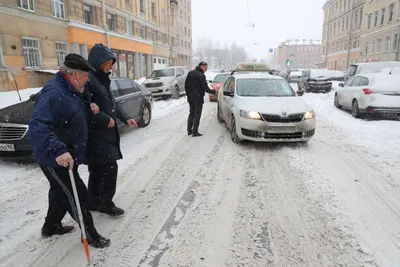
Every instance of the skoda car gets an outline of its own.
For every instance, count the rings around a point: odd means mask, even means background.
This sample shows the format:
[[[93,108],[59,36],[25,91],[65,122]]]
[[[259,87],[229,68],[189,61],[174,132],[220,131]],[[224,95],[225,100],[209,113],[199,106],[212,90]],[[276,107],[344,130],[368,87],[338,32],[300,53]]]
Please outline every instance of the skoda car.
[[[243,140],[262,142],[307,142],[312,138],[315,132],[316,123],[315,114],[312,108],[305,103],[299,96],[303,94],[303,92],[296,93],[291,87],[286,80],[280,77],[271,75],[267,72],[262,73],[248,72],[241,73],[237,71],[227,79],[219,93],[217,113],[218,121],[226,123],[231,133],[231,138],[234,143],[238,143]]]

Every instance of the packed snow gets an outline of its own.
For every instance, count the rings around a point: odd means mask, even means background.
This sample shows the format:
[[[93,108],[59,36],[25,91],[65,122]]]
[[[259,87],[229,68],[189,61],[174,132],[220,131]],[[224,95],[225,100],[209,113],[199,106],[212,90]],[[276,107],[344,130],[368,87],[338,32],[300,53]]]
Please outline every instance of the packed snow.
[[[0,92],[0,109],[1,109],[10,105],[16,104],[22,101],[28,100],[31,95],[34,94],[38,93],[42,88],[43,87],[39,87],[37,88],[31,88],[27,89],[19,90],[19,94],[16,90],[4,92]],[[21,99],[21,101],[19,97],[19,96],[20,93]]]
[[[233,144],[225,125],[217,122],[216,103],[205,102],[200,129],[204,136],[199,138],[187,137],[186,124],[188,109],[185,97],[175,100],[158,100],[154,102],[153,116],[149,127],[125,131],[121,141],[124,158],[119,164],[119,179],[115,202],[127,211],[122,218],[112,218],[93,212],[95,223],[100,233],[112,240],[110,248],[98,250],[91,248],[93,266],[101,267],[150,266],[292,266],[300,267],[323,266],[365,266],[396,267],[400,261],[400,179],[399,175],[400,157],[400,122],[389,120],[367,120],[355,119],[348,113],[333,107],[334,90],[328,94],[306,94],[301,98],[315,110],[317,121],[316,136],[307,144]],[[42,267],[65,266],[84,267],[86,263],[78,229],[64,236],[41,239],[40,231],[46,212],[48,183],[35,164],[21,164],[0,161],[0,195],[0,266],[23,266]],[[80,173],[86,183],[88,175],[86,167],[80,167]],[[64,220],[64,224],[74,224],[68,215]]]

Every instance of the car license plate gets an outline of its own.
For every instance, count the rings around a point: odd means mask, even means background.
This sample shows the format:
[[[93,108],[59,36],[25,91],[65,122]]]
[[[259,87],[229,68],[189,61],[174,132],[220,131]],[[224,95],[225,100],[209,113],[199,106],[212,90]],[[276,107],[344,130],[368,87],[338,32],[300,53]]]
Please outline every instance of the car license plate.
[[[0,144],[0,151],[6,151],[11,152],[15,151],[14,144]]]
[[[277,126],[273,127],[268,127],[267,130],[268,133],[294,133],[296,130],[296,128],[292,126]]]

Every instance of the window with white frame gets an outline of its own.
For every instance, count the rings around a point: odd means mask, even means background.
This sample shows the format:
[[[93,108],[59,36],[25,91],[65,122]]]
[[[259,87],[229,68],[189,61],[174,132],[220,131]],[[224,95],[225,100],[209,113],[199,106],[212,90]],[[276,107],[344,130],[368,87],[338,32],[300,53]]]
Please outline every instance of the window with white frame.
[[[41,54],[39,40],[30,38],[22,38],[22,43],[25,61],[25,65],[28,67],[41,67]]]
[[[386,8],[382,8],[381,13],[381,18],[380,25],[383,25],[385,20],[385,16]]]
[[[107,15],[108,21],[107,19],[108,29],[111,31],[115,31],[116,29],[116,15],[111,13],[108,13]]]
[[[371,27],[372,19],[372,15],[371,12],[368,16],[368,29],[372,28]]]
[[[35,5],[34,0],[18,0],[19,7],[20,7],[27,10],[34,11],[35,11]]]
[[[67,43],[63,42],[56,42],[56,52],[58,64],[58,66],[62,66],[65,58],[68,53],[68,50]]]
[[[374,27],[377,27],[378,26],[379,12],[380,11],[375,11],[375,14]]]
[[[151,3],[151,13],[153,18],[156,18],[156,4],[155,3]]]
[[[397,51],[398,49],[399,34],[395,34],[394,36],[393,43],[393,51]]]
[[[385,38],[385,52],[389,52],[390,48],[390,38],[391,37],[387,36]]]
[[[394,15],[394,9],[395,3],[391,3],[389,7],[389,15],[388,22],[389,22],[393,21]]]
[[[145,11],[144,6],[144,0],[140,0],[140,11],[144,12]]]
[[[163,7],[161,10],[161,16],[160,21],[161,19],[161,24],[164,24],[165,22],[165,10]]]
[[[93,6],[86,4],[84,4],[84,19],[85,23],[89,24],[94,25],[94,17]]]
[[[367,40],[365,43],[364,54],[367,55],[368,53],[368,47],[369,43]]]
[[[377,53],[380,53],[381,51],[381,49],[382,39],[378,39],[377,42]]]
[[[64,19],[65,17],[64,0],[52,0],[52,6],[53,16],[57,18]]]
[[[152,41],[155,42],[157,41],[157,32],[158,31],[154,30],[152,32]]]
[[[126,34],[129,35],[133,35],[132,25],[132,21],[130,19],[126,19]]]
[[[372,42],[372,47],[371,54],[374,54],[375,52],[375,45],[376,41],[374,39]]]
[[[140,29],[141,38],[146,39],[146,31],[145,26],[141,26]]]

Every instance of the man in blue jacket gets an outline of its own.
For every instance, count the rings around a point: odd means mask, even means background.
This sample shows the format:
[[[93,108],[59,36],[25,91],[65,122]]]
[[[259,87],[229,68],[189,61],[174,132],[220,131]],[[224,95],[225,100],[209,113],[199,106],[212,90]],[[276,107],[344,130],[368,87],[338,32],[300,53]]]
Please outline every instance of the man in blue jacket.
[[[69,170],[73,171],[88,239],[88,243],[95,247],[101,248],[110,245],[110,240],[103,237],[95,230],[93,219],[87,205],[87,188],[78,173],[78,167],[84,160],[88,135],[88,128],[86,118],[86,112],[90,112],[89,104],[84,105],[81,95],[89,78],[89,72],[93,70],[86,60],[78,54],[70,54],[66,56],[64,64],[54,79],[50,80],[36,97],[33,115],[29,125],[29,134],[33,149],[35,159],[39,164],[50,184],[48,212],[42,230],[42,236],[47,237],[58,234],[63,235],[73,230],[73,226],[63,226],[61,222],[67,211],[75,221],[79,223],[69,175]]]

